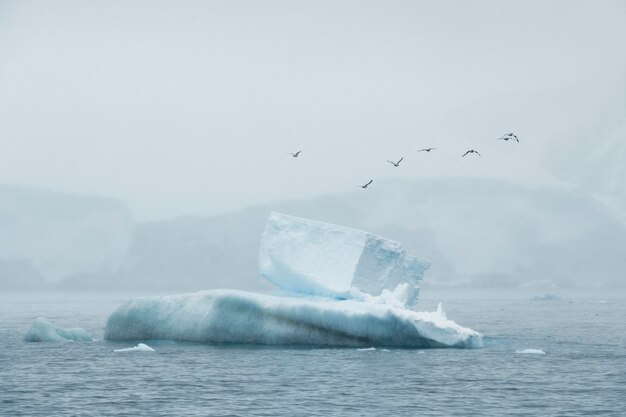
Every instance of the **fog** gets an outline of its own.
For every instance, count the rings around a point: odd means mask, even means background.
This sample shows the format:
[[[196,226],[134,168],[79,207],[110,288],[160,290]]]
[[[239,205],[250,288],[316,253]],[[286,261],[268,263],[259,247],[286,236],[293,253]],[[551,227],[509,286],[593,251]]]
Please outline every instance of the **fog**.
[[[414,253],[434,262],[424,286],[444,290],[558,292],[594,290],[625,295],[626,199],[626,47],[626,3],[619,1],[280,2],[0,1],[0,286],[15,288],[151,288],[192,289],[221,287],[266,288],[256,273],[256,252],[266,216],[273,210],[363,228],[403,242]],[[505,132],[516,132],[521,143],[497,141]],[[483,155],[460,158],[471,147]],[[437,147],[432,153],[417,153],[422,147]],[[369,190],[354,187],[374,179]],[[397,169],[385,161],[404,159]],[[303,150],[298,159],[286,153]]]

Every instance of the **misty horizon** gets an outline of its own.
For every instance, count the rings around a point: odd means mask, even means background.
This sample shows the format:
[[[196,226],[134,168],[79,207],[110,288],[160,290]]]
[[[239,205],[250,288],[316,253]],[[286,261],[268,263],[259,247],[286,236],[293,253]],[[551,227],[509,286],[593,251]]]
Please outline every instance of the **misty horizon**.
[[[310,3],[270,2],[157,2],[161,7],[147,7],[140,1],[95,3],[65,1],[72,14],[52,4],[0,0],[0,132],[4,148],[0,156],[0,277],[3,287],[22,286],[203,289],[230,285],[240,289],[262,288],[255,265],[262,225],[272,210],[369,231],[399,241],[416,255],[433,261],[423,286],[434,288],[486,288],[536,292],[622,289],[625,269],[619,249],[626,244],[626,106],[625,4],[609,0],[591,6],[585,1],[444,3],[393,2],[384,7],[376,2]],[[512,131],[520,141],[499,139]]]
[[[181,214],[211,215],[278,200],[309,198],[323,194],[344,192],[373,178],[503,178],[523,184],[547,185],[564,182],[593,191],[623,211],[623,173],[618,166],[626,150],[620,138],[624,130],[626,55],[623,51],[625,4],[606,0],[590,7],[587,2],[492,2],[443,4],[396,1],[383,8],[375,2],[293,4],[283,1],[224,3],[186,2],[183,6],[161,1],[159,8],[145,8],[142,2],[70,3],[73,15],[46,3],[2,1],[0,5],[0,110],[0,132],[4,146],[0,158],[0,183],[39,187],[63,192],[106,196],[127,202],[139,220],[165,219]],[[521,139],[520,146],[503,147],[497,140],[505,132],[515,132]],[[480,161],[459,160],[460,155],[471,147],[485,152]],[[392,171],[386,160],[406,157],[402,167]],[[415,152],[422,147],[440,148],[426,155]],[[297,160],[285,154],[304,150]]]
[[[133,219],[132,211],[121,202],[105,198],[77,196],[16,187],[0,187],[0,202],[13,214],[4,218],[23,219],[0,242],[4,262],[0,261],[0,277],[5,288],[110,289],[137,291],[195,290],[226,287],[270,291],[272,286],[259,277],[257,270],[258,245],[267,215],[274,211],[366,230],[401,242],[413,254],[433,262],[422,284],[427,294],[522,297],[548,293],[603,297],[624,295],[623,274],[624,266],[620,248],[626,245],[626,227],[606,206],[583,193],[577,193],[569,187],[534,187],[518,185],[506,180],[462,179],[380,180],[374,188],[326,195],[310,199],[293,199],[252,206],[231,212],[209,216],[178,216],[158,221],[141,222]],[[48,233],[65,228],[64,238],[60,239]],[[590,274],[596,274],[592,283],[588,282]],[[45,212],[33,207],[49,207]],[[49,236],[46,243],[40,236]]]

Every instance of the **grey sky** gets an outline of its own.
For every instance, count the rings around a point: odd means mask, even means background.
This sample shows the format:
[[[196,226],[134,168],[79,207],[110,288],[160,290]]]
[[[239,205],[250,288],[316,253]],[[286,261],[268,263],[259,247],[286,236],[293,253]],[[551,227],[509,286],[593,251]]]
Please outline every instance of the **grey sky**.
[[[64,1],[0,1],[0,182],[103,195],[127,200],[139,219],[161,218],[184,213],[209,214],[260,202],[351,190],[357,183],[388,177],[489,176],[539,184],[556,181],[545,167],[545,160],[576,128],[593,126],[614,102],[623,103],[626,68],[626,1],[365,2],[225,1],[216,2]],[[495,142],[498,136],[512,130],[522,138],[522,145]],[[471,146],[485,155],[479,160],[458,157]],[[438,151],[427,155],[414,152],[421,146],[439,147]],[[405,161],[397,170],[384,161],[403,157]],[[301,159],[292,159],[284,153],[304,149]]]

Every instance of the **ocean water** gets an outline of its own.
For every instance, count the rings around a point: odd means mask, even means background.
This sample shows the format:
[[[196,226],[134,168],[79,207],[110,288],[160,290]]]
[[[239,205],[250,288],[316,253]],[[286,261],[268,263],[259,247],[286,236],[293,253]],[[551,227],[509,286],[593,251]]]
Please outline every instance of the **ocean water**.
[[[216,346],[166,341],[147,341],[156,352],[113,352],[132,344],[101,341],[107,315],[130,296],[124,294],[54,293],[0,293],[0,416],[262,416],[558,416],[626,416],[626,302],[622,300],[569,300],[547,301],[518,300],[421,300],[420,308],[434,311],[437,301],[443,301],[448,317],[485,335],[485,348],[474,350],[446,349],[417,350],[397,349],[321,349],[251,346]],[[98,339],[94,342],[26,343],[21,340],[33,319],[43,315],[60,327],[83,327]],[[525,349],[542,349],[546,355],[515,353]]]

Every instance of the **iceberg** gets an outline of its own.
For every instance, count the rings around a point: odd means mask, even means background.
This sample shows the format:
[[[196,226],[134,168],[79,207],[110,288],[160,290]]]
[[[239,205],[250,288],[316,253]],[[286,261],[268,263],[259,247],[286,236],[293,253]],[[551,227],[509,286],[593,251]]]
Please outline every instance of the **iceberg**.
[[[66,329],[54,326],[52,323],[45,318],[41,317],[34,320],[23,339],[26,342],[56,342],[79,341],[92,341],[94,340],[90,334],[85,330],[81,328],[74,328]]]
[[[136,298],[118,307],[108,318],[104,337],[108,340],[120,341],[166,339],[204,343],[325,346],[368,348],[377,347],[428,348],[448,347],[477,348],[482,346],[482,334],[448,320],[440,304],[435,312],[420,312],[413,310],[419,290],[418,284],[429,264],[406,253],[399,243],[365,232],[320,222],[272,213],[265,228],[259,252],[259,272],[281,289],[282,295],[267,295],[234,290],[213,290],[173,296]]]
[[[351,300],[339,300],[328,298],[308,299],[257,294],[233,290],[210,290],[195,293],[162,297],[136,298],[119,307],[108,319],[104,337],[114,341],[164,339],[209,343],[326,346],[349,346],[370,347],[375,346],[420,348],[447,347],[477,348],[482,346],[482,335],[448,320],[441,312],[419,312],[386,304],[380,304]]]
[[[364,231],[272,212],[268,220],[263,234],[259,255],[259,268],[260,274],[282,289],[289,291],[345,299],[353,298],[354,293],[378,296],[385,290],[393,291],[401,284],[405,284],[405,289],[409,294],[406,301],[409,306],[416,302],[419,291],[418,283],[431,263],[416,258],[406,253],[399,243]]]
[[[548,293],[541,295],[537,295],[532,298],[535,301],[558,301],[562,299],[559,295],[554,294],[550,293]]]

